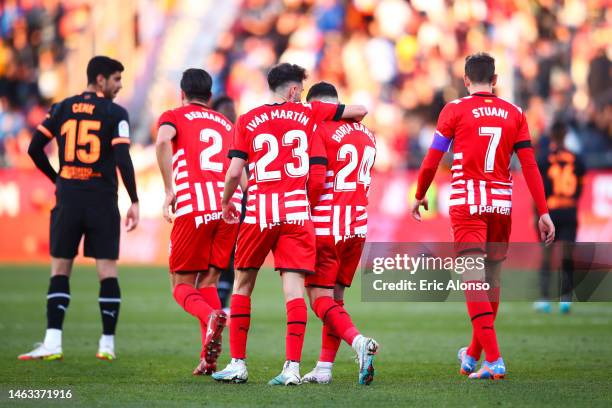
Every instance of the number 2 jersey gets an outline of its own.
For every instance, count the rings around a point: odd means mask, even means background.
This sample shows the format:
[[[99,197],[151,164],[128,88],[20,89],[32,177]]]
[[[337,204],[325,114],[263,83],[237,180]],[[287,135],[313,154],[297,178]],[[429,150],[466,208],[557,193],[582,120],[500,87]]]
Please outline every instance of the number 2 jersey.
[[[513,181],[510,172],[510,163],[513,152],[517,149],[531,145],[528,127],[525,116],[520,108],[490,93],[482,92],[452,101],[445,106],[439,116],[436,131],[437,135],[454,141],[453,153],[451,192],[449,206],[469,205],[470,213],[476,212],[481,206],[501,208],[504,213],[510,213]]]
[[[373,133],[361,123],[349,121],[325,122],[318,127],[314,137],[320,137],[324,144],[328,161],[324,187],[318,202],[312,211],[312,219],[314,223],[316,235],[343,237],[358,235],[365,235],[367,231],[367,209],[369,188],[371,180],[370,172],[375,160],[376,150],[376,142]]]
[[[172,159],[173,179],[175,186],[176,202],[175,217],[181,217],[189,214],[193,214],[196,226],[214,220],[221,219],[222,210],[221,201],[223,194],[225,175],[229,166],[228,154],[233,132],[233,126],[230,120],[223,115],[197,103],[191,103],[184,106],[164,112],[158,120],[158,126],[167,125],[176,129],[176,135],[172,140],[173,155]],[[242,193],[239,186],[232,199],[239,211],[241,207]]]
[[[59,200],[83,200],[87,197],[107,197],[116,200],[118,185],[116,163],[112,147],[118,144],[129,143],[129,120],[127,110],[94,92],[85,92],[64,100],[52,106],[46,118],[37,130],[50,139],[55,136],[58,144],[59,160],[59,176],[56,181],[56,194]]]
[[[239,117],[235,129],[233,146],[228,156],[248,160],[250,173],[246,213],[244,224],[258,224],[263,228],[275,223],[310,220],[310,214],[306,188],[310,163],[325,164],[325,152],[321,140],[312,136],[317,125],[326,120],[340,120],[345,106],[321,102],[304,103],[286,102],[279,104],[266,104],[254,109]]]

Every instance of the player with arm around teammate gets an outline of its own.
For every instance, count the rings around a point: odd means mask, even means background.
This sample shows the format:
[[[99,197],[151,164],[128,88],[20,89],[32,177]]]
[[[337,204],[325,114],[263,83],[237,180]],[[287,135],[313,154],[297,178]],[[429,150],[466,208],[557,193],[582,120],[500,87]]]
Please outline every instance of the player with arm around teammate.
[[[358,121],[325,121],[318,126],[313,137],[319,137],[325,147],[328,165],[311,163],[308,191],[316,237],[317,256],[314,274],[306,276],[305,282],[312,309],[323,322],[321,353],[316,367],[303,377],[302,381],[312,383],[331,383],[333,363],[342,339],[357,352],[359,366],[358,383],[367,385],[372,382],[374,375],[373,359],[378,349],[377,342],[360,334],[344,307],[344,292],[351,284],[362,253],[367,231],[367,213],[368,195],[371,179],[370,173],[375,160],[376,142],[373,133]],[[338,104],[338,93],[332,84],[321,82],[310,87],[307,97],[307,102],[318,101]]]
[[[310,164],[326,160],[321,145],[314,145],[312,135],[315,126],[326,120],[337,120],[348,117],[361,118],[368,112],[361,106],[347,106],[320,102],[300,103],[306,71],[297,65],[283,63],[272,68],[268,75],[268,84],[274,96],[272,103],[260,106],[239,117],[236,125],[232,149],[229,154],[232,159],[226,178],[223,202],[224,220],[237,223],[241,214],[230,200],[247,163],[250,169],[246,215],[239,232],[236,253],[236,272],[231,302],[230,349],[232,360],[224,370],[213,374],[214,379],[227,382],[245,382],[248,378],[246,363],[246,346],[251,314],[251,296],[259,269],[270,250],[274,255],[274,267],[281,274],[287,318],[286,345],[286,360],[282,372],[268,383],[272,385],[296,385],[302,383],[299,369],[308,310],[303,298],[304,275],[313,273],[315,261],[315,237],[309,209],[306,187]]]

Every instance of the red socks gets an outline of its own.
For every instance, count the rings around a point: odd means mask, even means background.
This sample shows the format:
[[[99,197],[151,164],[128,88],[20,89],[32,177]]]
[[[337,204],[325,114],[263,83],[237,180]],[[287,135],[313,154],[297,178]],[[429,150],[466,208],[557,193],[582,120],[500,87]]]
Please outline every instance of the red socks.
[[[235,294],[231,296],[230,313],[231,324],[230,325],[230,353],[232,358],[242,359],[246,358],[246,347],[249,327],[250,327],[251,300],[249,296]]]
[[[286,342],[286,360],[289,360],[299,362],[301,359],[302,350],[307,319],[307,308],[303,298],[296,298],[286,303],[287,319]]]
[[[466,290],[466,297],[468,312],[471,319],[474,334],[479,343],[485,351],[486,360],[489,362],[495,362],[500,356],[494,326],[494,322],[495,316],[493,311],[493,307],[489,299],[487,291],[479,290]],[[472,353],[476,351],[470,346],[467,353],[476,358]]]
[[[218,293],[216,286],[212,286],[208,287],[198,288],[199,292],[205,300],[213,309],[218,310],[222,308],[221,302]]]
[[[197,318],[206,325],[209,315],[214,310],[205,300],[197,289],[187,284],[179,284],[173,288],[173,296],[177,303],[186,311]]]
[[[475,330],[473,328],[472,335],[472,339],[467,351],[467,354],[471,356],[477,360],[479,360],[482,352],[482,345],[479,343],[477,335]],[[491,306],[493,313],[493,318],[495,321],[498,312],[500,296],[500,287],[495,287],[490,289],[488,295]]]
[[[216,287],[205,287],[197,289],[206,302],[212,309],[216,310],[221,309],[221,304]],[[200,357],[204,358],[205,353],[204,346],[204,342],[206,337],[207,327],[207,322],[200,321],[200,327],[202,343],[202,349]]]
[[[352,341],[359,333],[352,322],[350,317],[342,305],[336,303],[332,297],[328,296],[323,296],[316,299],[313,305],[314,312],[323,322],[324,326],[328,326],[332,331],[352,346]]]
[[[342,339],[338,336],[328,324],[323,324],[322,333],[322,343],[320,355],[319,360],[321,362],[328,362],[333,363],[334,361]],[[344,300],[336,300],[336,303],[342,307],[344,306]]]

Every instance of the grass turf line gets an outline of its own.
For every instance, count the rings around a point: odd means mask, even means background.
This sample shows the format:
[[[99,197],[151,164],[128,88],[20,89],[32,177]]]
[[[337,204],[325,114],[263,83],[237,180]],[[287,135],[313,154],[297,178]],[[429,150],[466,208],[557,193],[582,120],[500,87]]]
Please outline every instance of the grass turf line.
[[[334,368],[333,383],[328,386],[307,385],[289,388],[267,386],[266,382],[280,372],[284,357],[285,313],[278,274],[269,270],[261,271],[253,298],[253,316],[248,345],[250,382],[242,385],[218,384],[208,377],[192,377],[191,371],[197,363],[200,345],[198,323],[177,306],[171,296],[167,274],[163,268],[121,266],[120,273],[122,304],[116,344],[118,359],[111,363],[95,360],[101,326],[97,301],[99,287],[93,266],[77,266],[71,279],[72,297],[64,328],[64,360],[56,362],[21,362],[16,359],[17,354],[29,351],[33,343],[42,340],[44,334],[46,290],[48,283],[48,267],[3,265],[0,271],[0,405],[33,406],[49,405],[86,406],[194,406],[209,405],[256,406],[288,404],[295,406],[401,406],[406,405],[483,406],[493,404],[505,406],[610,406],[612,400],[612,305],[608,303],[576,304],[570,316],[533,314],[530,304],[514,302],[502,304],[496,327],[509,374],[506,381],[468,383],[458,372],[456,350],[468,342],[469,324],[464,305],[460,303],[361,303],[358,283],[348,291],[347,308],[363,333],[375,337],[381,345],[381,351],[375,362],[376,378],[370,388],[357,385],[357,368],[350,348],[343,344]],[[301,370],[304,375],[316,363],[320,341],[320,324],[314,313],[310,312]],[[73,400],[8,400],[9,389],[71,389]],[[221,369],[229,360],[226,331],[223,354],[218,362]]]

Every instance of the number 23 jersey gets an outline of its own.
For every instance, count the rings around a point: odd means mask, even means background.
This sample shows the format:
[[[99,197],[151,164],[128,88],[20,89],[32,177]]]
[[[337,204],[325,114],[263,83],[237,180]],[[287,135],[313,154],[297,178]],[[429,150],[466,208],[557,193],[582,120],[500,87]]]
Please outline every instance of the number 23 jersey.
[[[526,119],[520,108],[490,93],[482,92],[452,101],[445,106],[439,116],[436,131],[437,135],[453,140],[453,153],[451,192],[449,206],[468,205],[474,210],[480,205],[506,208],[510,211],[512,191],[512,177],[510,173],[510,163],[513,152],[517,149],[531,145],[530,136]]]
[[[221,202],[224,186],[225,175],[229,166],[228,152],[230,147],[233,130],[233,124],[223,115],[197,103],[191,103],[184,106],[164,112],[158,120],[158,126],[167,125],[175,128],[176,134],[172,141],[173,159],[172,157],[173,179],[175,186],[176,202],[175,217],[180,217],[191,213],[206,214],[215,214],[211,219],[221,219]],[[232,198],[239,211],[242,197],[240,186]]]
[[[303,103],[287,102],[279,104],[265,104],[240,116],[236,124],[233,146],[229,156],[247,160],[250,172],[246,213],[244,224],[258,224],[263,228],[271,224],[287,221],[302,221],[310,219],[309,205],[306,190],[306,183],[311,163],[326,164],[325,150],[320,138],[313,138],[312,134],[317,125],[326,120],[340,120],[345,106],[322,102]]]

